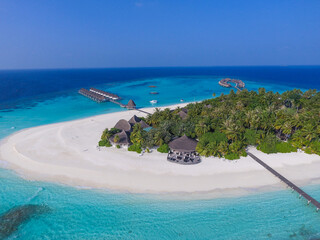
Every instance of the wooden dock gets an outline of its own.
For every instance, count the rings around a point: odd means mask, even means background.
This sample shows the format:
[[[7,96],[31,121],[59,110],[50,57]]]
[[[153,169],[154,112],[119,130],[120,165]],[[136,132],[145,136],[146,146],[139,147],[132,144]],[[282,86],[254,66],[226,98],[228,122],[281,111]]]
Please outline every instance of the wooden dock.
[[[268,165],[251,153],[247,152],[248,155],[265,168],[269,171],[275,176],[277,177],[288,186],[293,190],[297,192],[300,196],[304,197],[308,202],[308,204],[312,203],[316,208],[318,212],[320,208],[320,203],[305,192],[293,183],[276,171]]]
[[[139,109],[134,109],[140,112],[144,113],[148,115],[152,115],[152,114],[143,110]]]
[[[89,98],[97,102],[104,102],[108,101],[118,105],[123,108],[126,108],[130,110],[136,110],[143,113],[150,115],[152,114],[150,113],[140,109],[137,109],[135,104],[133,100],[130,100],[127,105],[122,103],[116,100],[122,99],[118,96],[118,95],[101,90],[94,88],[90,88],[90,90],[88,90],[83,88],[78,91],[79,93],[80,94]]]
[[[109,99],[115,100],[119,100],[121,98],[118,95],[111,93],[98,89],[94,88],[90,88],[90,91],[96,93],[105,97]]]
[[[91,99],[95,101],[101,103],[99,102],[103,102],[107,101],[107,98],[101,95],[83,88],[81,88],[78,92],[78,93]]]

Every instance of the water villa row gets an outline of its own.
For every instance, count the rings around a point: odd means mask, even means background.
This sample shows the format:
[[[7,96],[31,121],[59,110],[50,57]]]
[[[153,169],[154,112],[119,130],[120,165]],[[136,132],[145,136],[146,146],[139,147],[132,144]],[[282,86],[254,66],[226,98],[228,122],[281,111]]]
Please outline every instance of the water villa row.
[[[126,105],[116,101],[121,99],[118,95],[101,90],[94,88],[90,88],[90,90],[89,90],[82,88],[78,91],[78,93],[95,101],[99,103],[108,101],[116,104],[120,106],[121,107],[129,109],[136,109],[136,105],[134,101],[131,98],[129,101]]]
[[[225,87],[229,88],[231,87],[235,87],[236,89],[241,91],[245,86],[245,83],[241,80],[237,79],[225,78],[219,81],[219,85]],[[235,86],[234,86],[230,83],[235,83]]]

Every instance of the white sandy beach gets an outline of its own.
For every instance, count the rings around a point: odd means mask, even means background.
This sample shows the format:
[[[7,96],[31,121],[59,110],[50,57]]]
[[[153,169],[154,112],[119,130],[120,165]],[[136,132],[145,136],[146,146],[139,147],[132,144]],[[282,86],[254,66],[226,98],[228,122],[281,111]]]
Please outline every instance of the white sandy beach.
[[[133,110],[95,116],[78,120],[30,128],[11,135],[2,141],[0,147],[0,160],[8,162],[9,168],[13,169],[26,178],[32,180],[51,181],[76,186],[113,189],[114,190],[143,193],[179,193],[216,192],[222,194],[233,190],[242,193],[252,192],[271,187],[284,187],[278,179],[249,157],[243,157],[235,162],[217,158],[203,158],[200,164],[188,166],[171,163],[166,160],[166,155],[158,152],[146,153],[142,156],[124,149],[104,148],[98,151],[97,144],[104,129],[113,127],[119,119],[129,120],[133,115],[146,116],[143,113]],[[308,184],[320,180],[320,156],[302,153],[276,154],[267,155],[251,147],[251,152],[289,179],[300,184]],[[152,112],[154,108],[146,108],[145,111]]]

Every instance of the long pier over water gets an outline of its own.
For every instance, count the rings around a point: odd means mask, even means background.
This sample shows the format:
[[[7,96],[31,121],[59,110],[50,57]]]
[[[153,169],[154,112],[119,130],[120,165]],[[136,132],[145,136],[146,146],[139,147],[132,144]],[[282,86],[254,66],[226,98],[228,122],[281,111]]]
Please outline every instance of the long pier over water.
[[[269,171],[275,176],[277,177],[288,186],[293,190],[295,191],[303,197],[308,201],[308,204],[311,203],[317,208],[317,212],[320,208],[320,203],[305,192],[293,183],[276,171],[257,157],[251,153],[249,152],[247,152],[248,155],[265,168]]]
[[[94,88],[90,88],[89,90],[82,88],[78,91],[78,93],[95,101],[100,103],[102,102],[106,102],[108,101],[118,105],[121,107],[126,108],[130,110],[136,110],[149,115],[152,114],[143,110],[136,108],[136,105],[133,100],[130,100],[126,105],[118,101],[119,100],[121,99],[118,95],[108,92],[98,89]]]

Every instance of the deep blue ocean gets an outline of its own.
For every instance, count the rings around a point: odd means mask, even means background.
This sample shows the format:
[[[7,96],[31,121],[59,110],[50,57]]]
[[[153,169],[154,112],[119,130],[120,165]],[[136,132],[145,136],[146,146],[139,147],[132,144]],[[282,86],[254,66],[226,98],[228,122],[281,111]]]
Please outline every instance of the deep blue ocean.
[[[81,189],[44,182],[28,181],[10,170],[6,170],[6,163],[0,159],[0,215],[15,206],[29,204],[43,204],[48,206],[51,210],[43,214],[34,216],[29,220],[24,222],[8,239],[219,239],[320,239],[320,210],[318,213],[302,199],[284,187],[283,191],[259,193],[244,197],[198,200],[179,200],[157,195],[119,193],[106,190]],[[181,68],[158,68],[38,70],[0,71],[0,140],[21,129],[40,125],[82,118],[95,115],[124,110],[112,103],[96,103],[78,94],[77,90],[81,88],[97,87],[120,95],[124,104],[131,98],[141,107],[151,106],[149,100],[158,100],[157,107],[177,103],[183,98],[186,102],[211,98],[214,92],[217,96],[231,90],[218,86],[218,80],[224,77],[240,78],[245,82],[248,90],[257,90],[260,86],[269,90],[281,92],[295,88],[320,90],[320,66],[284,66],[282,67],[215,67]],[[320,200],[320,185],[313,185],[302,187],[313,197]],[[150,91],[158,91],[159,95],[150,95]],[[151,85],[157,85],[155,89],[148,88]]]

